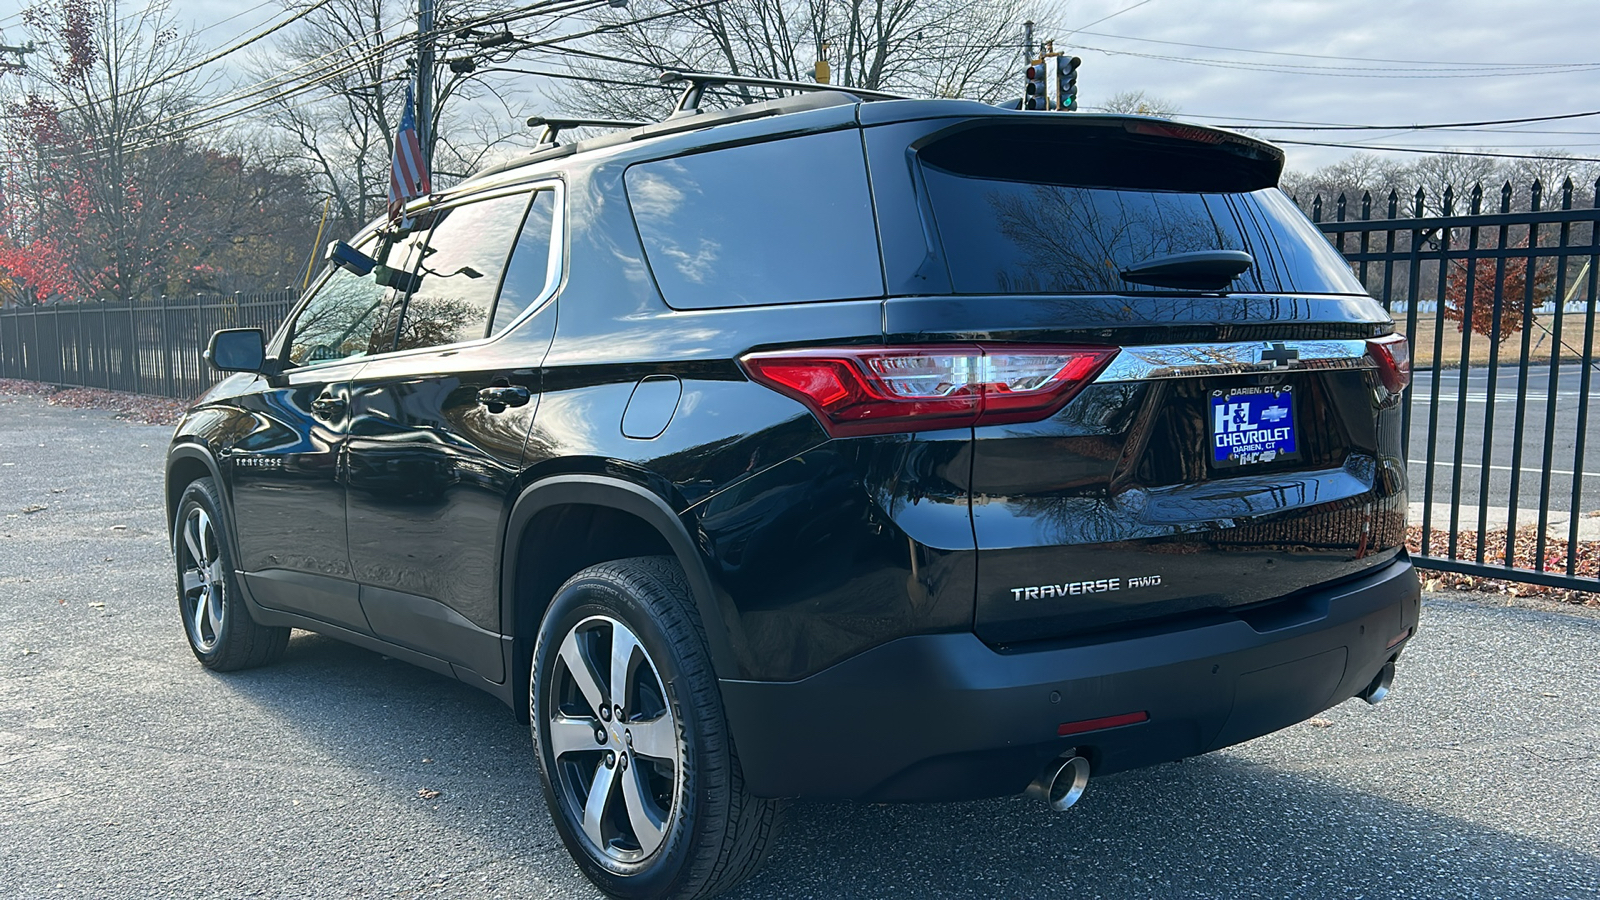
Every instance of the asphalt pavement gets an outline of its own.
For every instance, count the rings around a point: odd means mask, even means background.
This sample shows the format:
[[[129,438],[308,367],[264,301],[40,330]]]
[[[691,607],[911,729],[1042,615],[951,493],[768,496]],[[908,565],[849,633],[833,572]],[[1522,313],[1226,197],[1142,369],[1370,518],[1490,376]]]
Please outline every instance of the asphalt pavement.
[[[273,668],[219,676],[204,671],[187,651],[178,620],[160,499],[162,451],[171,429],[123,424],[103,413],[50,408],[33,399],[0,396],[0,744],[0,896],[26,898],[283,897],[597,897],[559,845],[538,789],[528,735],[498,701],[442,677],[318,636],[297,632],[283,661]],[[799,804],[767,869],[733,898],[935,897],[1206,898],[1600,898],[1600,617],[1429,597],[1422,630],[1402,662],[1392,700],[1376,708],[1351,700],[1307,724],[1197,759],[1094,780],[1079,806],[1062,815],[1024,798],[938,805]]]

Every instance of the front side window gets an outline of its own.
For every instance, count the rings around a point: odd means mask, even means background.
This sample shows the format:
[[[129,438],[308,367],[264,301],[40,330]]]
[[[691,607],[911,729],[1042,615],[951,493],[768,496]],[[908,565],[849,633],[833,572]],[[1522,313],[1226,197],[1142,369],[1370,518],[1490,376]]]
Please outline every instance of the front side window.
[[[878,242],[860,133],[853,129],[728,148],[631,166],[626,173],[627,193],[650,267],[666,302],[675,308],[710,308],[880,297],[884,289]]]
[[[395,349],[402,350],[444,345],[486,337],[512,248],[521,230],[530,195],[524,193],[474,202],[440,210],[414,269],[415,289],[405,301]]]
[[[360,277],[344,269],[335,268],[302,309],[295,322],[288,345],[287,362],[291,367],[347,360],[367,355],[374,328],[390,290],[377,283],[373,273]],[[357,245],[356,249],[371,256],[377,243],[376,236],[370,236]]]

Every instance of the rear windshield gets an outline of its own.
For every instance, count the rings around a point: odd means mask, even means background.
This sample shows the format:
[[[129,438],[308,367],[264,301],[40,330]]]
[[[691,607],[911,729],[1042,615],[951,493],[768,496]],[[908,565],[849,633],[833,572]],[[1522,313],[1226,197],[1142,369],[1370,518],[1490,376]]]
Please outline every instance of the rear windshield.
[[[984,174],[958,174],[924,160],[922,169],[956,293],[1150,292],[1170,290],[1126,282],[1120,272],[1157,257],[1199,250],[1242,250],[1254,256],[1255,264],[1231,284],[1228,291],[1258,293],[1365,293],[1345,262],[1293,204],[1276,187],[1239,193],[1170,191],[1008,180]],[[1070,179],[1071,158],[1060,158],[1060,170]]]
[[[874,297],[883,295],[883,278],[860,132],[847,130],[714,150],[694,155],[634,165],[626,173],[627,193],[651,269],[667,304],[679,309],[761,305]]]

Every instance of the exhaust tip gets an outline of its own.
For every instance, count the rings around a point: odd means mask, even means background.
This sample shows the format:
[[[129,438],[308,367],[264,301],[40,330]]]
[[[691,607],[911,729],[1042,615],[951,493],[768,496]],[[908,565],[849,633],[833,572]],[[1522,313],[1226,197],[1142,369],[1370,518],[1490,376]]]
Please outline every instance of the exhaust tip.
[[[1358,696],[1370,705],[1376,705],[1384,701],[1390,695],[1395,674],[1395,663],[1391,660],[1383,666],[1373,680]]]
[[[1073,754],[1053,762],[1030,787],[1028,792],[1045,800],[1051,809],[1059,812],[1069,809],[1083,796],[1089,780],[1090,764],[1084,757]]]

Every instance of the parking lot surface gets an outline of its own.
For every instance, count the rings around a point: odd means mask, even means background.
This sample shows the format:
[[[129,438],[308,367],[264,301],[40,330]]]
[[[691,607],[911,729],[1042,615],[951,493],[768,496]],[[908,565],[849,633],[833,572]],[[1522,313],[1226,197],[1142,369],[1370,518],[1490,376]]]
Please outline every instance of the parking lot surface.
[[[0,897],[599,897],[566,856],[543,807],[527,733],[500,702],[440,676],[318,636],[297,632],[282,663],[268,669],[214,676],[189,653],[179,625],[161,499],[161,458],[171,429],[118,423],[106,413],[57,409],[30,398],[0,396],[0,866]],[[927,806],[808,804],[793,808],[784,840],[762,874],[733,898],[932,897],[1194,898],[1600,897],[1600,618],[1431,597],[1390,701],[1374,709],[1353,700],[1288,730],[1201,758],[1092,781],[1083,802],[1063,815],[1023,798]]]

